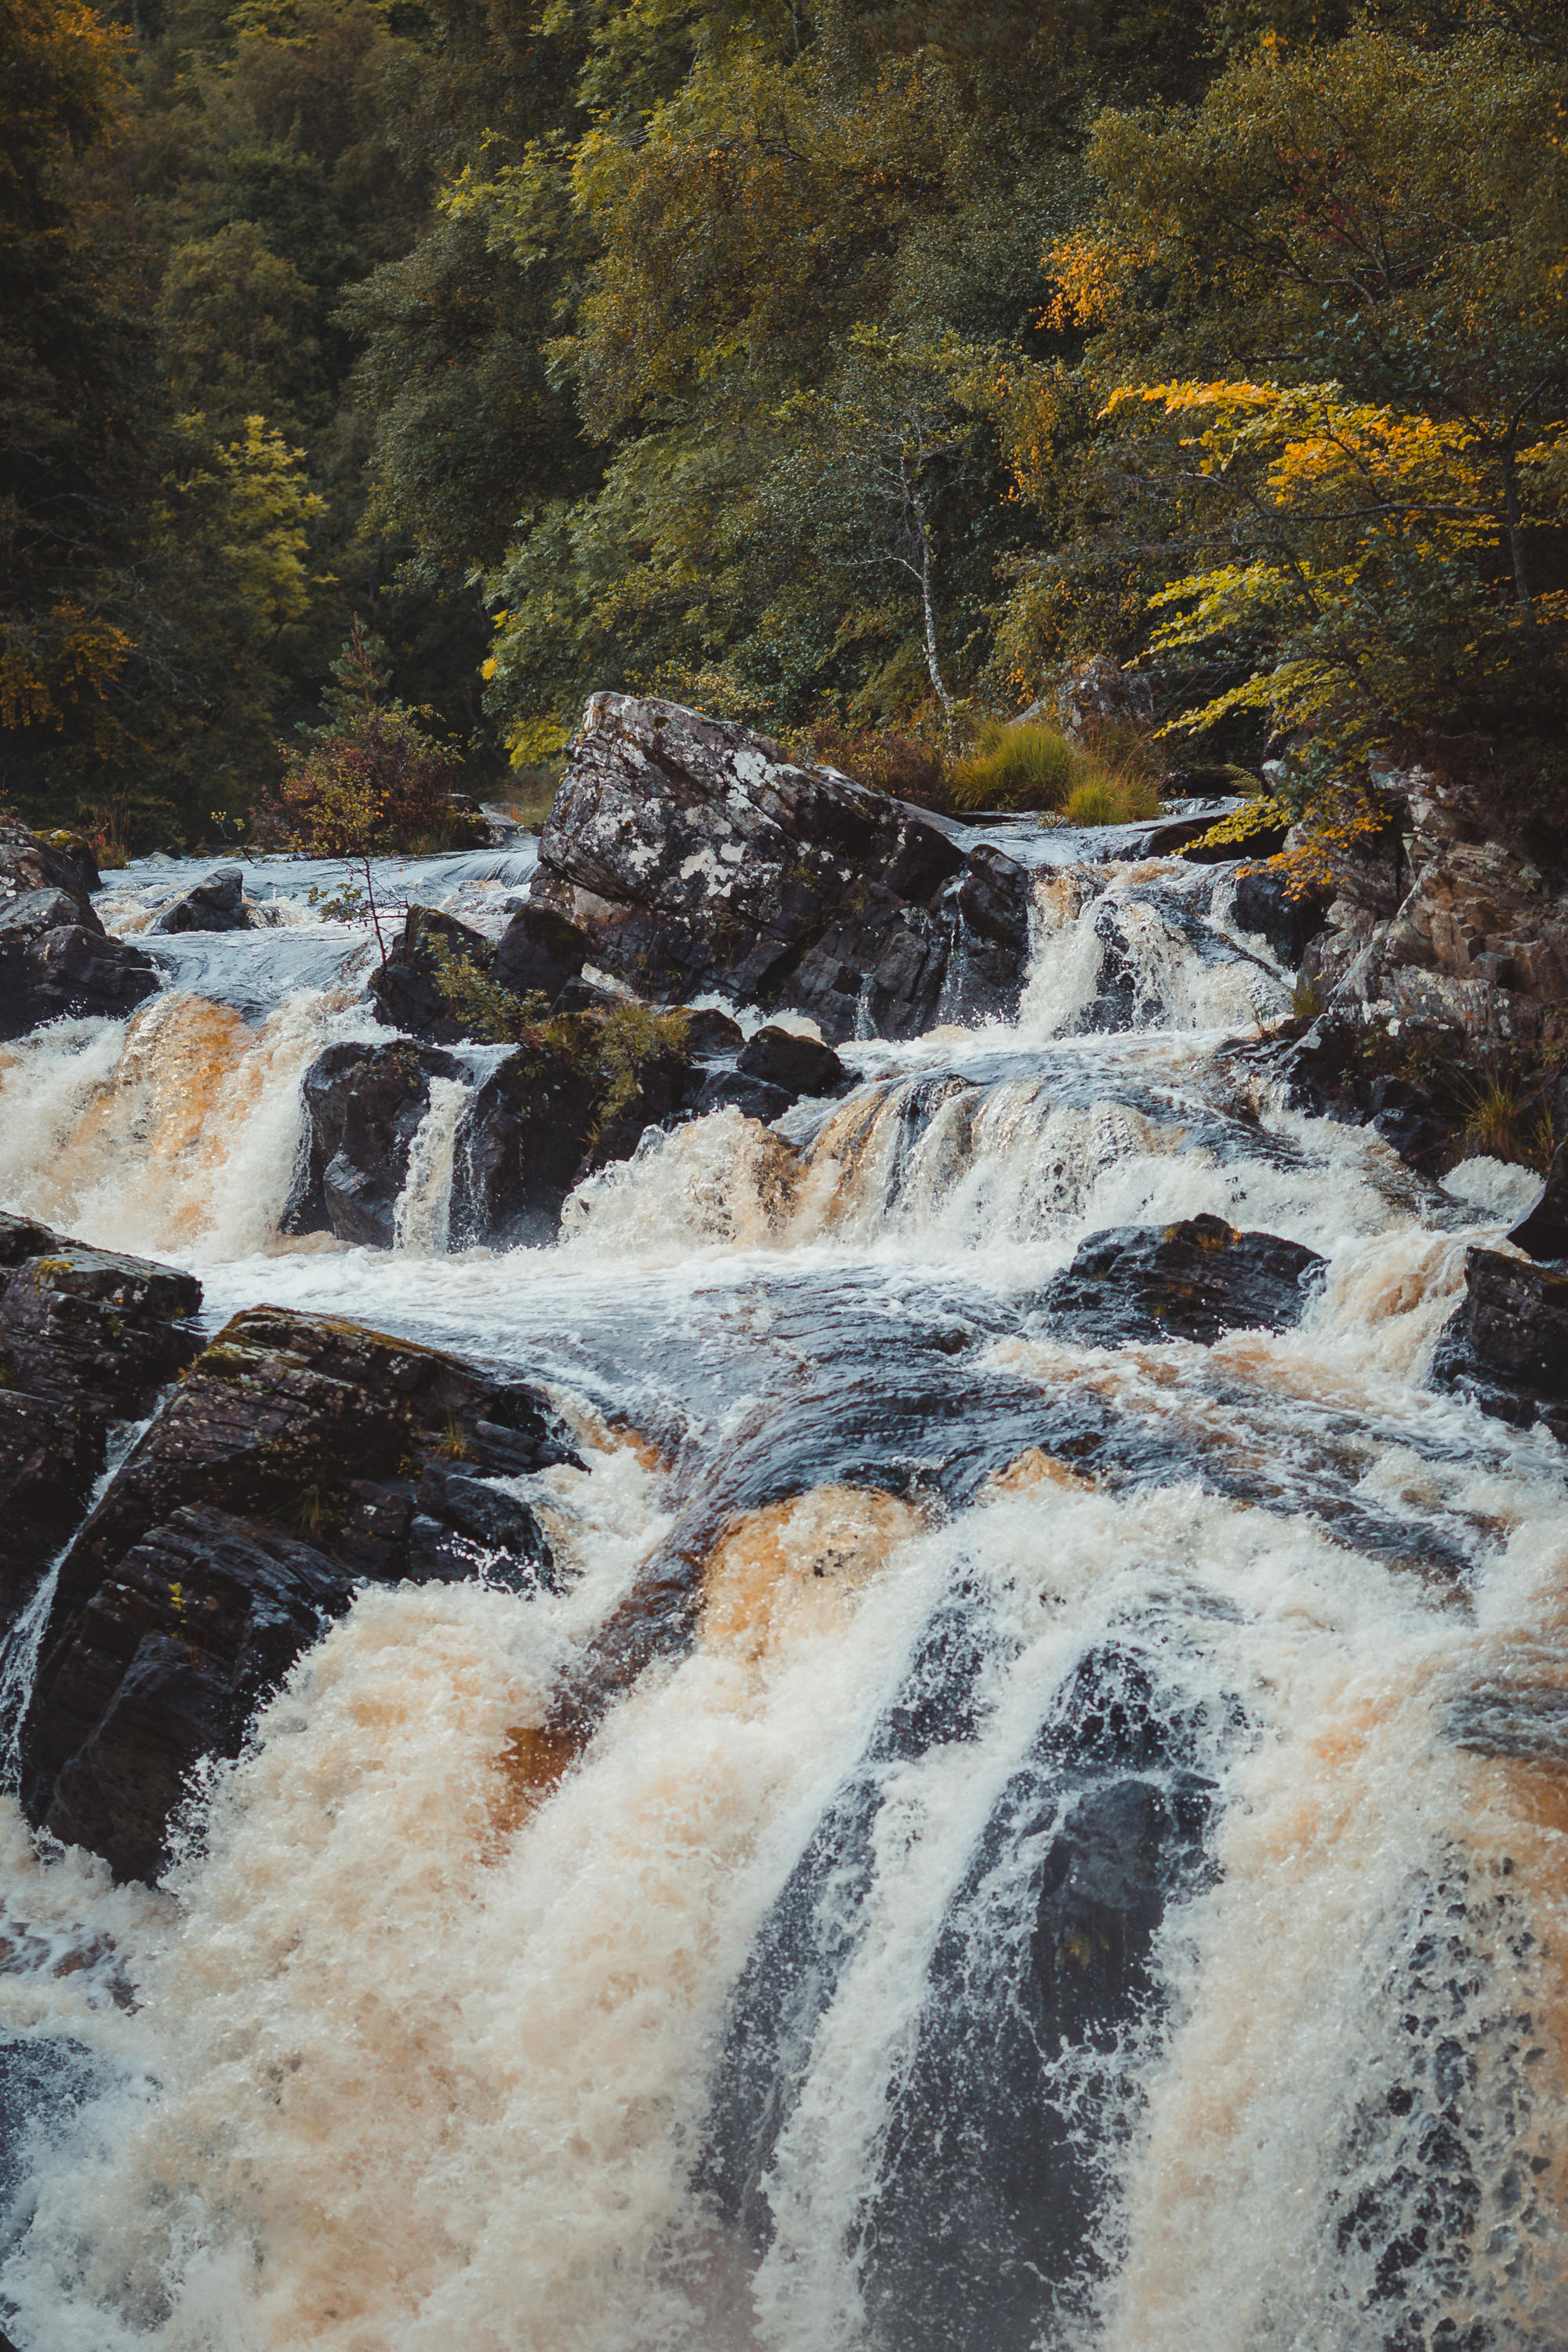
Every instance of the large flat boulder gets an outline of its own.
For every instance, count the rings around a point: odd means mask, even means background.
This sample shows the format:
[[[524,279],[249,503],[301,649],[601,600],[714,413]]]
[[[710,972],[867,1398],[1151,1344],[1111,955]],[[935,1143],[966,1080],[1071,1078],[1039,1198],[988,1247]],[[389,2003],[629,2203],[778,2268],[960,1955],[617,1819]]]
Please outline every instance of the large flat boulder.
[[[171,1813],[202,1757],[236,1755],[254,1709],[363,1580],[452,1580],[484,1570],[531,1584],[552,1579],[550,1549],[533,1513],[503,1481],[576,1456],[542,1393],[530,1384],[356,1325],[260,1307],[237,1317],[193,1364],[126,1460],[63,1559],[21,1735],[22,1802],[31,1822],[106,1857],[118,1876],[152,1876],[166,1856]]]
[[[73,835],[41,836],[14,823],[0,823],[0,1042],[11,1041],[56,1018],[126,1014],[162,985],[158,969],[142,950],[109,937],[89,898],[99,878],[91,852]]]
[[[864,1033],[907,1037],[931,1025],[951,978],[947,1013],[955,1019],[1016,1007],[1023,977],[1029,889],[1026,873],[990,849],[978,867],[942,822],[828,770],[795,761],[768,739],[668,702],[602,693],[591,698],[542,839],[532,898],[567,917],[591,941],[591,960],[645,994],[679,1003],[715,989],[738,1001],[809,1012],[831,1045]]]

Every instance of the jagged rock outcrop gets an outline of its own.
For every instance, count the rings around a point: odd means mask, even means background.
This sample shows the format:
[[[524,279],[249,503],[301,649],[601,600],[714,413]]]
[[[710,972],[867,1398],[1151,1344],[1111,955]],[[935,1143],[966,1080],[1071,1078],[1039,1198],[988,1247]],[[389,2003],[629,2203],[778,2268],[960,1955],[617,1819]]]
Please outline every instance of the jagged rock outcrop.
[[[204,1756],[236,1754],[251,1712],[363,1579],[460,1578],[481,1565],[529,1580],[551,1578],[550,1551],[531,1509],[492,1481],[576,1458],[541,1392],[527,1382],[489,1375],[448,1355],[351,1324],[261,1307],[238,1315],[198,1358],[126,1460],[64,1559],[21,1738],[23,1805],[32,1822],[106,1856],[119,1876],[150,1876],[165,1855],[168,1822],[192,1765]]]
[[[251,909],[243,894],[243,872],[237,865],[218,866],[163,910],[149,928],[154,933],[175,934],[192,931],[230,931],[255,928]]]
[[[812,1015],[831,1045],[862,1033],[908,1037],[931,1024],[950,981],[948,1011],[957,1019],[1016,1006],[1027,934],[1028,875],[991,849],[972,898],[989,909],[989,929],[978,929],[960,891],[975,866],[941,821],[825,770],[795,763],[771,740],[670,703],[603,693],[591,698],[542,840],[532,899],[567,915],[592,940],[592,961],[647,995],[679,1003],[712,990],[770,1010],[789,1006]]]
[[[448,955],[462,959],[492,987],[520,1000],[543,998],[545,1011],[578,1011],[607,1002],[605,992],[582,978],[587,935],[550,906],[527,902],[516,910],[500,941],[495,943],[454,917],[419,906],[409,908],[402,931],[386,960],[371,976],[368,989],[378,1018],[426,1044],[453,1045],[482,1035],[473,1017],[440,986],[436,942],[442,942]]]
[[[1069,1266],[1046,1285],[1038,1308],[1047,1327],[1090,1346],[1117,1346],[1131,1341],[1176,1338],[1211,1343],[1230,1328],[1285,1329],[1298,1322],[1326,1265],[1322,1256],[1304,1245],[1265,1233],[1243,1233],[1218,1217],[1205,1214],[1164,1227],[1126,1226],[1090,1235],[1079,1246]]]
[[[1307,950],[1304,969],[1331,1005],[1360,1009],[1371,1016],[1458,1028],[1478,1041],[1529,1041],[1540,1036],[1551,1008],[1568,1003],[1568,892],[1554,889],[1527,856],[1500,842],[1475,790],[1421,769],[1384,770],[1376,782],[1397,813],[1385,834],[1337,867],[1338,894],[1328,908],[1326,926]]]
[[[376,1018],[426,1044],[447,1045],[468,1040],[472,1026],[458,1014],[439,984],[432,942],[441,940],[450,955],[462,957],[482,971],[492,956],[492,942],[454,917],[420,906],[409,907],[402,931],[384,961],[370,976],[368,991]]]
[[[462,1077],[462,1063],[437,1048],[403,1040],[379,1046],[346,1042],[328,1046],[309,1068],[301,1084],[304,1129],[293,1187],[280,1219],[280,1230],[292,1234],[328,1231],[345,1241],[384,1249],[394,1245],[396,1205],[407,1178],[412,1146],[430,1107],[432,1081]]]
[[[158,969],[141,949],[108,937],[88,895],[100,885],[96,864],[88,846],[74,835],[37,835],[13,823],[0,823],[0,1042],[11,1041],[56,1018],[126,1014],[162,985]]]
[[[1468,1397],[1490,1415],[1526,1427],[1541,1422],[1558,1438],[1568,1444],[1568,1273],[1496,1251],[1476,1248],[1466,1254],[1466,1297],[1439,1342],[1434,1367],[1434,1383]]]
[[[27,1219],[0,1213],[0,1616],[9,1621],[47,1561],[66,1541],[104,1464],[110,1424],[148,1412],[157,1393],[200,1350],[201,1339],[191,1320],[201,1305],[201,1287],[194,1276],[147,1261],[89,1248]]]

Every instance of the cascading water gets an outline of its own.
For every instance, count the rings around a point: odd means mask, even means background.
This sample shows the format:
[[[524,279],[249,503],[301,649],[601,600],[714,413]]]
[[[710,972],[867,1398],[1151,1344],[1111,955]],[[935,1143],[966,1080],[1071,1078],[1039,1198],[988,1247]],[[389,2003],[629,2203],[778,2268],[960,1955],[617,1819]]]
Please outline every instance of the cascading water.
[[[13,2125],[0,2309],[23,2352],[1545,2352],[1565,2341],[1568,1528],[1561,1448],[1424,1385],[1470,1240],[1494,1242],[1536,1189],[1523,1172],[1479,1162],[1436,1192],[1371,1136],[1280,1109],[1254,1047],[1287,986],[1200,869],[1040,873],[1034,964],[1017,1025],[846,1047],[859,1086],[764,1129],[729,1109],[657,1138],[578,1190],[553,1249],[447,1252],[446,1206],[466,1080],[434,1080],[387,1254],[279,1238],[306,1065],[327,1041],[379,1034],[356,1002],[355,943],[309,919],[169,950],[169,989],[124,1024],[68,1023],[4,1051],[0,1193],[61,1227],[194,1266],[215,1319],[259,1299],[353,1316],[542,1378],[575,1428],[581,1461],[509,1481],[549,1529],[555,1590],[461,1584],[364,1590],[193,1800],[182,1859],[152,1895],[4,1820],[10,1908],[0,1927],[0,2082]],[[1330,1261],[1321,1292],[1291,1332],[1089,1347],[1042,1326],[1034,1302],[1087,1232],[1212,1212],[1314,1246]],[[690,1635],[605,1689],[591,1664],[662,1559],[698,1563]],[[472,903],[521,877],[473,858],[401,883]],[[124,925],[185,877],[166,867],[118,889]]]

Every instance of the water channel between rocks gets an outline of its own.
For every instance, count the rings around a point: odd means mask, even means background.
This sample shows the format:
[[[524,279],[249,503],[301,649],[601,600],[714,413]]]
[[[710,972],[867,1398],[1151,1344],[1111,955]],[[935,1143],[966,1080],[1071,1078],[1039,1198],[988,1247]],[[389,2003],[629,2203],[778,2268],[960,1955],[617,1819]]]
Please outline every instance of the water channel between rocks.
[[[387,1254],[277,1234],[300,1144],[300,1076],[325,1042],[369,1037],[363,937],[316,921],[298,866],[247,868],[268,929],[158,939],[167,984],[127,1022],[68,1022],[0,1050],[0,1201],[75,1235],[194,1269],[211,1326],[257,1301],[356,1318],[544,1381],[582,1458],[512,1482],[549,1526],[559,1590],[522,1594],[483,1582],[367,1589],[266,1709],[245,1757],[214,1771],[163,1887],[119,1886],[78,1851],[42,1855],[5,1799],[0,2074],[13,2122],[0,2311],[23,2352],[1541,2352],[1567,2342],[1568,1787],[1561,1727],[1568,1593],[1563,1449],[1425,1384],[1471,1244],[1495,1242],[1540,1189],[1523,1171],[1476,1161],[1434,1190],[1372,1135],[1282,1109],[1258,1041],[1289,989],[1260,942],[1230,940],[1210,868],[1203,917],[1177,919],[1194,868],[1126,866],[1111,881],[1135,979],[1117,1030],[1094,1029],[1092,915],[1046,877],[1019,1021],[843,1047],[856,1090],[787,1113],[779,1140],[732,1108],[673,1129],[579,1189],[553,1248],[448,1251],[453,1139],[486,1049],[433,1087]],[[1048,1331],[1037,1298],[1089,1233],[1209,1213],[1322,1252],[1328,1275],[1296,1329],[1095,1347]],[[696,1634],[628,1683],[572,1759],[543,1735],[552,1691],[667,1543],[705,1527]],[[496,932],[529,848],[407,865],[392,883]],[[197,871],[164,864],[113,877],[99,906],[128,935]]]

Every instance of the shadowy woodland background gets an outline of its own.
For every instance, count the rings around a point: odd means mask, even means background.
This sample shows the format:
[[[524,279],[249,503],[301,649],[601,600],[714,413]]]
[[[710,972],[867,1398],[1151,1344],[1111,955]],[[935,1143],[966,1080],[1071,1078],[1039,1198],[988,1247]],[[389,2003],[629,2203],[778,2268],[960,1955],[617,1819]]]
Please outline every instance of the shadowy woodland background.
[[[84,826],[107,852],[240,837],[285,775],[285,746],[370,723],[416,730],[470,793],[537,796],[589,689],[658,691],[820,745],[869,780],[937,799],[992,790],[997,722],[1046,695],[1062,665],[1099,652],[1145,668],[1167,733],[1116,772],[1135,799],[1166,761],[1240,762],[1297,812],[1414,744],[1485,778],[1499,821],[1562,858],[1568,541],[1568,16],[1558,0],[446,0],[0,1],[0,797],[31,822]]]

